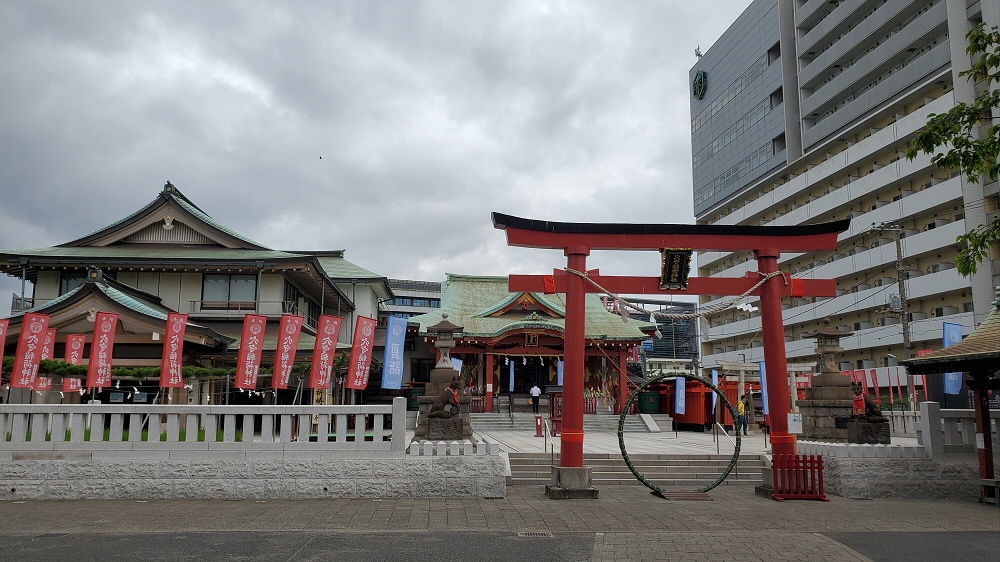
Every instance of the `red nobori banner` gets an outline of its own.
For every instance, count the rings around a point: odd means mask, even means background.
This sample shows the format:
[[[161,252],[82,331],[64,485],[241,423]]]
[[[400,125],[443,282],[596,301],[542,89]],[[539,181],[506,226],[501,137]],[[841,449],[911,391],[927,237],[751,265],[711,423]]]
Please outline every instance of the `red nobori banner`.
[[[290,314],[283,314],[280,321],[275,365],[272,380],[274,389],[287,389],[288,383],[294,362],[304,317]]]
[[[262,315],[248,314],[245,316],[234,386],[241,389],[256,389],[266,329],[267,317]]]
[[[374,342],[374,336],[377,323],[375,319],[359,316],[357,319],[352,349],[351,361],[347,381],[345,388],[364,390],[367,386],[369,378],[369,370]]]
[[[66,336],[66,349],[65,358],[66,362],[72,365],[81,365],[83,360],[83,355],[86,339],[86,334],[70,334]]]
[[[33,386],[33,390],[38,391],[47,391],[52,390],[53,386],[53,381],[51,377],[41,376],[37,376]]]
[[[12,379],[10,384],[12,388],[31,388],[37,375],[41,356],[42,348],[50,320],[49,316],[41,314],[27,313],[23,318],[19,340],[12,372]]]
[[[183,378],[182,367],[184,336],[189,315],[181,313],[168,313],[161,364],[160,383],[160,388],[176,388],[183,387]]]
[[[53,328],[50,328],[46,330],[41,356],[41,360],[51,360],[54,356],[54,349],[57,329]]]
[[[66,378],[64,377],[62,381],[62,392],[78,392],[82,390],[82,383],[81,379],[75,378]]]
[[[336,348],[343,319],[339,317],[327,315],[321,315],[318,321],[317,333],[313,355],[313,360],[309,384],[309,388],[329,388],[330,382],[330,377],[336,352]]]
[[[96,316],[93,338],[89,361],[86,387],[91,388],[103,388],[111,386],[112,376],[112,364],[115,336],[118,319],[118,313],[99,312]]]
[[[6,343],[6,337],[9,325],[9,319],[0,319],[0,356],[4,355],[2,350],[4,350]],[[2,361],[0,361],[0,374],[2,374]],[[0,380],[2,380],[1,376]]]

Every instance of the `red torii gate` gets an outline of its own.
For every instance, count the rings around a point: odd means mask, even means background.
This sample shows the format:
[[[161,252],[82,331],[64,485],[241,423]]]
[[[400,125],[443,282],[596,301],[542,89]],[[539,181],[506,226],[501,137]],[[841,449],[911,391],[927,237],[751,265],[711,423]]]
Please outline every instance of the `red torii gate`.
[[[592,250],[655,250],[670,249],[727,251],[752,250],[757,261],[759,275],[779,272],[777,262],[781,252],[800,252],[836,249],[838,234],[849,228],[850,220],[809,225],[777,226],[597,223],[570,223],[521,218],[494,212],[492,216],[494,228],[505,230],[509,246],[563,250],[567,258],[567,270],[582,272],[602,287],[619,294],[688,294],[741,295],[763,278],[750,272],[743,278],[688,278],[686,289],[660,289],[661,277],[602,276],[596,270],[586,271],[586,258]],[[553,483],[563,482],[566,489],[591,489],[589,470],[583,467],[583,396],[585,293],[599,291],[580,276],[557,268],[552,276],[536,275],[510,275],[508,287],[511,292],[566,292],[564,399],[559,474],[554,474]],[[787,279],[783,274],[769,278],[751,294],[759,296],[761,313],[773,454],[796,454],[795,436],[788,433],[788,416],[790,405],[781,300],[785,296],[836,296],[836,281],[828,279]]]

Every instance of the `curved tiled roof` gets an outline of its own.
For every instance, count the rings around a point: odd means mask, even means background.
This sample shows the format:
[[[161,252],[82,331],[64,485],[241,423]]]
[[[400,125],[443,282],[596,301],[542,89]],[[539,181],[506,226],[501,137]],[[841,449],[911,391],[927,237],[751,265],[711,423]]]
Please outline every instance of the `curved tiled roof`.
[[[429,334],[428,328],[441,321],[443,314],[448,314],[448,320],[463,327],[462,337],[497,337],[508,332],[521,329],[545,329],[562,333],[565,328],[565,318],[553,318],[543,315],[536,315],[511,313],[500,317],[484,316],[483,311],[502,309],[504,304],[521,295],[521,293],[512,293],[507,289],[508,277],[501,277],[448,274],[444,284],[440,308],[432,312],[410,318],[408,323],[419,325],[419,332],[423,335]],[[653,329],[653,324],[631,319],[626,324],[619,315],[607,311],[597,294],[588,294],[586,298],[587,319],[586,324],[586,338],[610,340],[642,340],[648,338],[641,328]],[[555,310],[565,311],[565,295],[560,293],[540,295],[532,293],[536,297],[540,297]]]

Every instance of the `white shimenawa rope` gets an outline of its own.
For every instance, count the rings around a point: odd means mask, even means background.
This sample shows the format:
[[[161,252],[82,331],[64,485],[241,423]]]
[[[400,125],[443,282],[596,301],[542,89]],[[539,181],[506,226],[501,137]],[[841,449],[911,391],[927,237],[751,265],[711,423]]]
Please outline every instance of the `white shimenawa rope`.
[[[599,290],[619,303],[621,308],[628,308],[644,314],[651,314],[656,317],[671,319],[695,319],[720,312],[732,307],[745,300],[755,291],[768,280],[777,276],[784,276],[786,286],[789,280],[782,272],[778,271],[767,273],[755,272],[762,276],[758,282],[731,301],[715,305],[693,313],[669,313],[646,310],[634,304],[605,288],[589,277],[587,273],[569,268],[564,268],[568,273],[579,276]]]

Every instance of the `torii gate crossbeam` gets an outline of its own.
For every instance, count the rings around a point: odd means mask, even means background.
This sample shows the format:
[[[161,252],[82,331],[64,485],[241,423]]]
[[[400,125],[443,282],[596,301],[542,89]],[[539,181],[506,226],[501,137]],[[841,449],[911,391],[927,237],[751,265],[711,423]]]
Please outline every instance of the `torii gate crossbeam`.
[[[509,246],[564,250],[568,269],[586,273],[586,258],[592,250],[644,250],[679,249],[728,251],[749,250],[754,252],[760,274],[779,272],[777,261],[782,252],[800,252],[836,249],[838,234],[849,227],[849,220],[810,225],[768,227],[763,226],[591,223],[553,222],[492,213],[494,228],[505,230]],[[552,276],[511,275],[508,284],[509,291],[566,292],[564,398],[560,461],[559,474],[554,467],[553,486],[560,481],[582,485],[583,457],[583,388],[585,321],[585,294],[598,291],[581,277],[557,270]],[[773,454],[792,454],[796,452],[795,437],[787,432],[790,404],[782,313],[780,299],[784,296],[835,296],[835,280],[790,280],[780,275],[769,278],[753,294],[760,296]],[[595,270],[587,275],[612,292],[623,293],[740,295],[762,279],[751,274],[743,278],[690,278],[687,290],[659,290],[658,278],[601,276]],[[586,487],[590,487],[589,471],[584,473]]]

